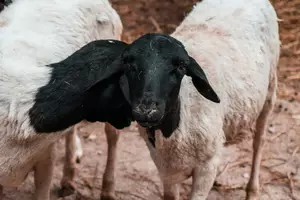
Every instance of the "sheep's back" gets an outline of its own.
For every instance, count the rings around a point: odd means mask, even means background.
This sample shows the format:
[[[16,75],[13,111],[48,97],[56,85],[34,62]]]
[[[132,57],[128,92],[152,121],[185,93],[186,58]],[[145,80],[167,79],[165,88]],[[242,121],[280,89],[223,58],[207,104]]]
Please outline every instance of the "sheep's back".
[[[278,26],[276,13],[268,0],[232,0],[228,1],[222,0],[210,0],[197,4],[193,10],[176,30],[172,36],[182,41],[190,55],[194,57],[207,75],[209,81],[221,99],[220,105],[216,105],[208,104],[206,100],[193,89],[191,93],[195,93],[193,103],[198,105],[197,107],[199,112],[205,112],[205,110],[211,110],[211,112],[219,112],[220,116],[224,122],[223,128],[227,138],[231,138],[237,134],[242,129],[251,129],[254,125],[257,118],[262,109],[267,95],[270,82],[276,72],[276,68],[279,55],[279,49],[280,43],[278,33]],[[183,83],[182,88],[186,91],[190,84],[186,85]],[[200,116],[196,111],[195,117]]]

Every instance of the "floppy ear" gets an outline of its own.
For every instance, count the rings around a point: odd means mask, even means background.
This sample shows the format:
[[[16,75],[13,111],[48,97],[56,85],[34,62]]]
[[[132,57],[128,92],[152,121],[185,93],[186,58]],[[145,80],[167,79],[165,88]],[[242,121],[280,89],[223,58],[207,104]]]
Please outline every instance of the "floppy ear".
[[[125,43],[117,40],[99,40],[94,42],[93,47],[88,47],[88,51],[82,51],[82,56],[78,55],[77,56],[77,57],[82,58],[86,58],[87,61],[91,61],[91,65],[93,69],[94,73],[90,73],[92,77],[94,77],[97,83],[104,81],[110,78],[115,75],[117,75],[121,76],[123,72],[123,64],[121,56],[123,50],[129,45]],[[92,66],[93,65],[98,65],[96,66]]]
[[[192,81],[194,85],[200,94],[204,96],[205,98],[210,100],[216,103],[220,103],[220,100],[218,96],[215,92],[210,85],[204,72],[202,69],[195,60],[191,57],[189,57],[190,59],[190,63],[187,67],[187,71],[186,75],[192,77]]]
[[[115,40],[97,40],[87,44],[62,61],[48,65],[51,70],[51,80],[45,85],[40,87],[35,97],[33,105],[29,112],[30,122],[37,132],[45,133],[49,133],[63,130],[79,122],[84,119],[88,119],[96,121],[107,121],[108,117],[102,113],[109,109],[108,105],[114,105],[111,101],[110,91],[122,93],[113,87],[118,84],[119,79],[123,72],[123,65],[121,61],[121,55],[127,44],[123,42]],[[119,119],[127,123],[126,116]]]
[[[123,69],[123,65],[121,61],[121,59],[120,57],[115,59],[112,63],[105,67],[102,66],[100,66],[104,68],[98,72],[101,72],[99,73],[97,79],[98,77],[97,81],[98,83],[104,81],[105,81],[116,75],[120,76],[124,73]]]
[[[129,86],[128,81],[124,73],[120,78],[120,81],[119,81],[121,89],[125,98],[127,102],[131,105],[131,102],[129,90]]]

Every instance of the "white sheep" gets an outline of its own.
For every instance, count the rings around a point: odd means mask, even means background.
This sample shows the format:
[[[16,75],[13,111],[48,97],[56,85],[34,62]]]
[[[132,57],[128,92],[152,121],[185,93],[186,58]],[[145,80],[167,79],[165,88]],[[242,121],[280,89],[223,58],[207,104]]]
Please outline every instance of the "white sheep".
[[[276,69],[280,50],[277,17],[273,7],[268,0],[206,0],[196,5],[191,12],[170,36],[163,34],[147,34],[134,41],[122,54],[122,60],[124,64],[125,76],[120,80],[127,100],[131,103],[133,111],[133,118],[138,122],[140,134],[145,140],[150,151],[151,156],[157,167],[164,186],[164,200],[179,200],[178,184],[191,176],[193,180],[190,200],[202,200],[206,199],[215,179],[225,140],[236,136],[241,132],[255,130],[253,161],[251,176],[248,186],[247,195],[247,200],[257,200],[259,196],[259,173],[265,132],[268,117],[275,102],[277,82]]]
[[[24,180],[30,171],[34,169],[36,188],[34,199],[39,200],[48,200],[50,195],[50,186],[55,154],[54,149],[55,142],[69,133],[69,137],[75,136],[70,127],[86,117],[96,121],[98,116],[91,113],[81,117],[77,114],[67,114],[68,109],[74,110],[78,108],[72,108],[73,99],[78,100],[77,94],[83,89],[87,96],[83,101],[101,100],[93,90],[102,85],[96,84],[97,78],[107,73],[106,62],[110,59],[110,52],[104,52],[102,60],[104,64],[94,62],[89,55],[97,53],[103,55],[98,50],[97,42],[93,43],[77,52],[90,52],[76,58],[72,53],[89,42],[99,39],[120,39],[122,31],[122,24],[119,16],[107,0],[16,0],[0,13],[0,112],[0,188],[2,193],[3,187],[18,187]],[[103,42],[108,45],[115,45],[115,41],[109,40]],[[86,108],[92,110],[88,102],[85,102]],[[91,64],[84,68],[85,62]],[[100,120],[106,121],[105,116]],[[82,88],[83,84],[88,88]],[[103,91],[106,87],[102,86]],[[95,95],[98,99],[94,100]]]

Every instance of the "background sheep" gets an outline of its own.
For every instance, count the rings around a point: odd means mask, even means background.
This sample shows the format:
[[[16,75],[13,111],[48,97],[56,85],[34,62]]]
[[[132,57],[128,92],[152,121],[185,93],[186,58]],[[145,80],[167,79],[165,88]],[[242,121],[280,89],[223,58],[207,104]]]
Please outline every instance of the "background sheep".
[[[102,100],[97,91],[101,84],[91,88],[97,81],[97,70],[101,70],[101,62],[99,67],[93,68],[96,63],[84,54],[80,60],[76,53],[65,60],[58,62],[92,40],[103,39],[119,38],[122,31],[122,26],[119,16],[106,0],[93,1],[79,0],[73,1],[43,0],[17,0],[1,13],[0,18],[2,26],[0,38],[1,54],[0,100],[1,104],[0,115],[1,144],[0,151],[0,185],[16,187],[21,184],[31,169],[35,169],[35,178],[36,188],[35,199],[42,200],[49,199],[49,192],[54,159],[54,143],[66,133],[72,131],[69,127],[85,118],[96,121],[107,121],[106,116],[89,115],[78,117],[69,113],[68,109],[74,109],[70,99],[61,99],[62,96],[77,99],[76,95],[83,91],[77,91],[84,88],[77,87],[79,83],[83,81],[91,86],[84,90],[88,93],[88,100],[84,96],[85,101],[91,101]],[[77,51],[77,54],[90,52],[97,49],[97,42]],[[106,53],[114,55],[113,53],[100,49],[97,53],[102,53],[106,60],[103,64],[108,64]],[[117,119],[111,118],[113,125],[122,126],[121,118]],[[86,81],[89,69],[96,70],[91,78]],[[114,90],[114,86],[102,92],[109,92]],[[105,41],[109,46],[113,46],[114,42]],[[89,64],[91,68],[85,68],[85,61]],[[108,73],[104,71],[98,71],[99,75]],[[107,93],[106,99],[110,97]],[[126,118],[125,123],[129,125]],[[50,63],[55,63],[46,67]],[[23,71],[21,66],[25,66]],[[94,95],[98,99],[93,99]]]
[[[78,135],[78,129],[83,126],[85,126],[90,123],[84,120],[80,123],[76,125],[72,131],[67,134],[65,142],[65,153],[66,151],[63,173],[63,177],[61,181],[61,189],[59,192],[59,196],[67,196],[73,193],[76,187],[74,181],[77,169],[76,163],[80,163],[80,160],[83,155],[83,151],[80,139]],[[105,127],[105,132],[107,136],[111,140],[108,140],[108,145],[109,153],[107,159],[107,164],[105,168],[105,171],[103,179],[102,190],[102,194],[103,198],[106,196],[114,197],[114,174],[116,155],[116,145],[118,138],[118,130],[114,128],[114,127],[107,123]],[[1,12],[3,8],[4,10],[4,6],[7,6],[13,2],[8,0],[0,2],[1,6]],[[120,39],[121,32],[115,35],[111,34],[113,38]],[[122,24],[120,25],[122,31]]]
[[[224,141],[224,137],[228,138],[243,131],[251,131],[255,126],[254,153],[252,170],[247,193],[247,199],[251,200],[258,199],[259,189],[259,171],[267,119],[275,103],[277,83],[276,68],[279,56],[280,43],[278,33],[278,27],[276,14],[269,1],[254,0],[250,2],[237,0],[228,1],[212,0],[197,4],[193,10],[171,36],[160,34],[148,34],[134,41],[122,54],[126,76],[122,80],[121,85],[127,95],[126,99],[131,103],[133,110],[133,117],[141,126],[139,131],[145,140],[164,184],[164,199],[179,199],[178,183],[192,176],[193,180],[191,196],[192,200],[206,199],[215,179]],[[183,75],[191,76],[192,80],[187,77]]]

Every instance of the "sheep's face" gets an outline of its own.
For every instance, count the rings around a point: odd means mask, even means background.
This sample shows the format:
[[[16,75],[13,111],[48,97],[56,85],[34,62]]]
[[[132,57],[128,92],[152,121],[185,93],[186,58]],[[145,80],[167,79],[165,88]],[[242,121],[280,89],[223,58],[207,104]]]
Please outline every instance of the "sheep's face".
[[[193,58],[190,57],[186,51],[182,43],[167,35],[159,34],[147,34],[134,41],[123,53],[122,58],[125,70],[125,74],[121,79],[121,86],[125,95],[132,106],[134,119],[142,126],[149,128],[159,126],[163,121],[166,114],[172,107],[178,98],[181,82],[184,75],[192,76],[194,85],[202,95],[214,102],[220,102],[217,96],[210,86],[203,71]]]

